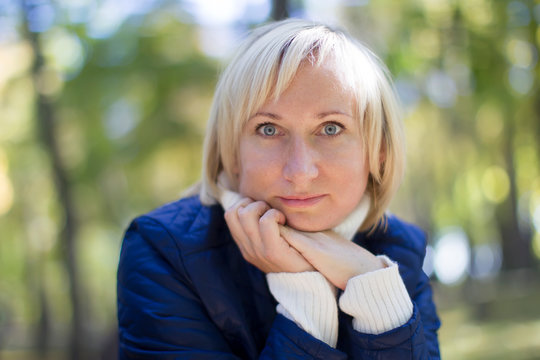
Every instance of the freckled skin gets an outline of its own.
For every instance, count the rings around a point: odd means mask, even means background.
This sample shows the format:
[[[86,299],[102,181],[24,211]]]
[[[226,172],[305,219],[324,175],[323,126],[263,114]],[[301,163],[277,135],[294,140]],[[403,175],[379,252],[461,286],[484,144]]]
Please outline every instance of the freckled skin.
[[[329,229],[339,224],[357,206],[365,191],[369,173],[367,159],[364,153],[359,122],[353,118],[354,97],[339,85],[339,81],[330,64],[324,63],[318,67],[306,64],[301,67],[290,86],[276,101],[268,100],[248,122],[241,135],[237,173],[240,193],[255,200],[262,200],[283,213],[289,226],[302,231],[320,231]]]

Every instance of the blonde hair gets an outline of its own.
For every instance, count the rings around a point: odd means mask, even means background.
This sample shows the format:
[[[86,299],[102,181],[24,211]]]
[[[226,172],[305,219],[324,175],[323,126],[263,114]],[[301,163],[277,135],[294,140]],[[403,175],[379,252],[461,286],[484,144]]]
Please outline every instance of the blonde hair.
[[[369,163],[369,179],[366,191],[371,198],[371,208],[361,229],[372,228],[384,219],[384,213],[401,182],[404,170],[405,154],[402,124],[393,87],[385,65],[368,48],[354,40],[344,32],[325,25],[301,20],[285,20],[256,28],[242,44],[218,81],[204,141],[202,179],[199,190],[201,202],[207,205],[214,204],[220,193],[217,184],[219,173],[224,172],[231,183],[231,190],[237,190],[234,169],[239,147],[239,139],[246,121],[269,99],[276,98],[288,87],[301,65],[307,61],[318,66],[327,59],[331,59],[345,86],[352,91],[356,100],[356,116],[363,131],[365,149]]]

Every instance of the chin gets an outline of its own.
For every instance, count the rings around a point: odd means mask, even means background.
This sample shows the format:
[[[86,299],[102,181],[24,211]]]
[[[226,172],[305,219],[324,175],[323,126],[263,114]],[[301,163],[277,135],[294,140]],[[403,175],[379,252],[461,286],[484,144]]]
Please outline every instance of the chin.
[[[286,215],[287,220],[286,225],[296,230],[307,232],[316,232],[329,230],[335,226],[326,219],[326,221],[319,221],[315,220],[311,217],[308,219],[302,216],[294,215]]]

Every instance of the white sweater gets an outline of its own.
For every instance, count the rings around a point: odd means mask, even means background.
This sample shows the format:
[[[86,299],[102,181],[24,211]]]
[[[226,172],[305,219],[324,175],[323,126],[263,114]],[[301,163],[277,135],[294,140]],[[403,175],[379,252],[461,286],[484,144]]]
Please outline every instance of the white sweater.
[[[400,326],[407,322],[412,314],[413,306],[402,279],[398,271],[398,265],[382,254],[381,258],[387,267],[351,278],[339,299],[339,306],[341,310],[353,317],[353,328],[357,331],[370,334],[379,334]],[[336,300],[337,290],[322,274],[316,271],[297,273],[270,273],[266,275],[270,291],[274,297],[278,301],[277,312],[291,320],[311,335],[333,347],[337,345],[338,331],[338,301]],[[365,196],[357,208],[339,225],[332,230],[351,241],[363,222],[369,209],[369,199]],[[240,195],[222,188],[220,201],[224,209],[228,209],[239,200]]]

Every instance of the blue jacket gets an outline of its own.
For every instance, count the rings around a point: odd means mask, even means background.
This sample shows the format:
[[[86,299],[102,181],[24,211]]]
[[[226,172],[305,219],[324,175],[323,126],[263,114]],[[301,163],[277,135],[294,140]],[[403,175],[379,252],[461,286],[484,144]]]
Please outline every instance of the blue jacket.
[[[400,272],[414,305],[413,315],[407,323],[400,327],[379,335],[358,333],[353,329],[351,316],[339,312],[339,335],[337,348],[333,348],[302,330],[295,323],[275,312],[276,302],[269,291],[264,273],[244,260],[225,223],[221,206],[202,206],[197,196],[173,202],[134,220],[126,232],[121,252],[118,273],[118,313],[120,344],[120,359],[345,359],[418,359],[439,358],[437,331],[440,325],[432,299],[432,293],[427,276],[421,270],[425,249],[425,237],[417,227],[405,223],[394,217],[389,217],[386,231],[381,229],[369,235],[362,233],[357,234],[354,241],[375,254],[385,254],[398,263]]]

